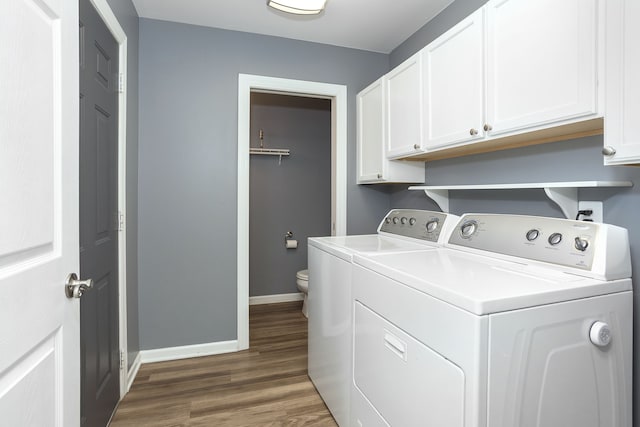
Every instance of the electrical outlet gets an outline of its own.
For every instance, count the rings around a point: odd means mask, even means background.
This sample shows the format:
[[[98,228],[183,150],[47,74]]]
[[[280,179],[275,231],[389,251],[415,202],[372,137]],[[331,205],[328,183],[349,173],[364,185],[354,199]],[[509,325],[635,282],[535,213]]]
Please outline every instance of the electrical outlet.
[[[593,212],[591,216],[586,216],[582,215],[579,219],[590,219],[594,222],[601,223],[603,222],[603,201],[580,201],[578,204],[578,210],[592,210]]]

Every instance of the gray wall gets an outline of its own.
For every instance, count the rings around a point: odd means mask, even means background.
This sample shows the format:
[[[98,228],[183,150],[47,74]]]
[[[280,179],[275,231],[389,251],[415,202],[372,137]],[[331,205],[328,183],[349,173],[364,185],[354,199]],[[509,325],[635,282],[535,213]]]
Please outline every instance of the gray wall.
[[[283,157],[280,165],[277,157],[271,156],[252,155],[250,162],[250,264],[249,270],[250,296],[284,294],[297,292],[295,272],[307,268],[307,237],[331,235],[331,101],[326,99],[308,98],[272,94],[254,93],[251,97],[251,147],[260,147],[259,130],[264,129],[264,147],[269,148],[287,148],[291,150],[291,156]],[[298,249],[285,249],[284,236],[287,231],[292,231],[299,244]]]
[[[637,220],[640,207],[640,168],[603,166],[601,151],[604,138],[599,136],[569,141],[433,162],[426,164],[427,184],[466,184],[595,180],[631,180],[635,186],[631,189],[584,189],[579,191],[580,200],[600,200],[604,202],[604,221],[628,228],[631,241],[632,268],[636,275],[640,274],[640,228]],[[479,212],[527,214],[562,217],[561,211],[544,197],[541,190],[507,191],[459,191],[451,192],[450,208],[453,213]],[[441,14],[419,31],[391,54],[391,67],[395,66],[484,3],[476,0],[457,0]],[[391,205],[395,207],[420,207],[429,208],[434,205],[418,192],[399,190],[391,195]],[[636,343],[634,353],[634,425],[638,424],[640,405],[640,357]],[[636,314],[634,321],[634,343],[640,342],[640,321]],[[640,297],[636,292],[634,310],[640,309]],[[639,277],[634,282],[634,290],[638,290]]]
[[[236,339],[236,292],[237,118],[238,74],[243,73],[342,84],[348,86],[348,225],[348,233],[370,232],[389,205],[389,194],[377,189],[357,186],[355,180],[355,94],[389,69],[387,55],[279,38],[145,19],[140,19],[140,64],[139,217],[139,275],[140,345],[142,350],[222,341]]]
[[[138,319],[138,55],[139,33],[139,21],[137,12],[131,0],[108,0],[109,5],[127,35],[127,127],[126,138],[127,148],[126,152],[127,162],[126,168],[127,240],[126,244],[127,258],[127,317],[128,363],[130,368],[140,350]]]

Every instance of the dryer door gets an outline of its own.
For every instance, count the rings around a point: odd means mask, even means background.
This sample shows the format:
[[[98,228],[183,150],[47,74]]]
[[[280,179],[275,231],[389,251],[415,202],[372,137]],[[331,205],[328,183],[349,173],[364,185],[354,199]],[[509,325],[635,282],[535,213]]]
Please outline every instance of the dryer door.
[[[433,426],[462,427],[464,422],[464,397],[465,377],[461,369],[374,312],[356,300],[354,311],[354,384],[390,426],[418,427]],[[353,414],[357,420],[359,415]]]

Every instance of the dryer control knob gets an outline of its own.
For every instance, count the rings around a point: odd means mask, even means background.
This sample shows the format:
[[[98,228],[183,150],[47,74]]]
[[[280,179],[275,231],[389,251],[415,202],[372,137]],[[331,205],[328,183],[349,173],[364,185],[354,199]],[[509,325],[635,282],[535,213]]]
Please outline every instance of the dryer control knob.
[[[589,336],[592,343],[597,346],[601,347],[605,347],[610,343],[611,339],[611,331],[609,326],[606,322],[598,321],[591,325]]]
[[[560,233],[554,233],[549,236],[548,241],[550,245],[555,246],[559,244],[562,240],[562,234]]]
[[[478,225],[476,221],[472,220],[468,220],[463,223],[460,227],[460,233],[462,238],[469,238],[476,232]]]

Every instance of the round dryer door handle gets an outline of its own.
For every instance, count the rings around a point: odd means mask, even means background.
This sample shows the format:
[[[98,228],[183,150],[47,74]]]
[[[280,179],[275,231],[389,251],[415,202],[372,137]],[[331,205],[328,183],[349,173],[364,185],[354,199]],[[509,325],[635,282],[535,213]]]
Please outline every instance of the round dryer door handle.
[[[610,343],[612,334],[609,326],[606,322],[598,321],[591,325],[589,336],[591,341],[594,345],[600,347],[605,347]]]

